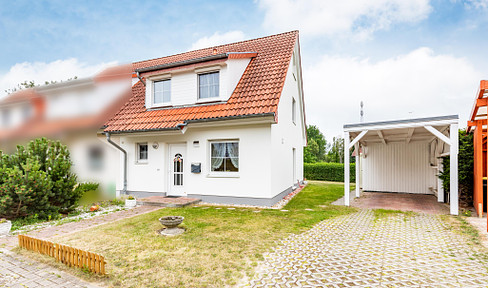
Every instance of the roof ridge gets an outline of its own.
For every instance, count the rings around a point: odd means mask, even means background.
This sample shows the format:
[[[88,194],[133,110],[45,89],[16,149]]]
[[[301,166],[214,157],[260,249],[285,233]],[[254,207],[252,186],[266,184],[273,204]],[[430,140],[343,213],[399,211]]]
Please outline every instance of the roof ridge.
[[[266,36],[250,39],[244,40],[236,42],[221,44],[222,45],[211,46],[194,50],[192,50],[175,54],[168,55],[166,56],[149,59],[137,61],[132,63],[133,65],[136,64],[167,58],[185,54],[204,50],[212,48],[222,47],[224,46],[240,44],[244,43],[258,40],[262,40],[268,38],[289,34],[294,34],[298,35],[299,31],[300,30],[294,30],[286,32]]]

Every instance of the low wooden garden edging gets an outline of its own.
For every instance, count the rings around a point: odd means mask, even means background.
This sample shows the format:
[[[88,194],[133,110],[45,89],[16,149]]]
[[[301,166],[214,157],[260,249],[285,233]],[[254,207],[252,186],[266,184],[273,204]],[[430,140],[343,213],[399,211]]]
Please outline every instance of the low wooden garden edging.
[[[87,269],[91,272],[103,275],[105,274],[105,263],[104,256],[72,247],[51,242],[25,235],[18,235],[19,247],[53,257],[58,261],[70,267],[77,267]]]

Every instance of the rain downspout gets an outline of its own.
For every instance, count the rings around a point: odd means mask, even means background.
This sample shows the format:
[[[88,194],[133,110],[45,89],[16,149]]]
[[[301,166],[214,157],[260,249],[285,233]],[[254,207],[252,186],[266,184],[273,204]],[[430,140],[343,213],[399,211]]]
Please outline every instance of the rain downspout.
[[[145,80],[144,82],[142,77],[141,77],[139,72],[136,72],[136,74],[138,78],[143,84],[145,87],[146,85]]]
[[[122,152],[124,156],[124,169],[123,184],[123,188],[122,192],[125,194],[127,194],[127,152],[121,147],[116,143],[111,140],[109,132],[105,132],[106,137],[108,142],[113,146]]]

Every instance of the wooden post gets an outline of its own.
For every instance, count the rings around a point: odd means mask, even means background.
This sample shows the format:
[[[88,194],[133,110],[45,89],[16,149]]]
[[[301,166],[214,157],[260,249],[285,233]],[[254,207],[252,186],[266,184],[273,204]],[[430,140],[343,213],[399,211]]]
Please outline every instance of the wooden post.
[[[479,121],[474,132],[473,143],[474,141],[474,191],[473,200],[475,208],[478,210],[481,210],[481,215],[483,210],[483,144],[482,129],[482,125]],[[477,211],[479,215],[480,211]]]

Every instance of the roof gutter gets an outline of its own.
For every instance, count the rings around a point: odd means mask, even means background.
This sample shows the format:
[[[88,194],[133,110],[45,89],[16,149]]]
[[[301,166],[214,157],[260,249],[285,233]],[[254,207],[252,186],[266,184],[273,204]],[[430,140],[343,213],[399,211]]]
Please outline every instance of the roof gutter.
[[[191,120],[187,120],[182,123],[176,125],[176,127],[167,128],[147,129],[134,130],[118,131],[114,131],[106,132],[104,133],[119,134],[134,133],[149,132],[168,131],[172,131],[176,130],[181,131],[187,128],[187,125],[193,123],[200,123],[220,121],[229,120],[264,117],[271,116],[275,119],[275,112],[267,113],[245,115],[229,116],[225,117],[215,118],[208,118]]]
[[[228,57],[228,53],[221,53],[223,54],[218,54],[192,59],[181,61],[164,64],[153,66],[136,69],[134,70],[137,74],[141,73],[170,68],[186,65],[199,63],[214,60],[226,58]]]
[[[123,168],[124,172],[123,179],[123,189],[122,191],[125,195],[127,192],[127,169],[128,171],[127,162],[128,164],[127,157],[127,151],[126,151],[120,146],[116,143],[111,140],[109,132],[105,132],[106,138],[108,143],[109,143],[116,148],[122,152],[124,156],[124,164]]]

